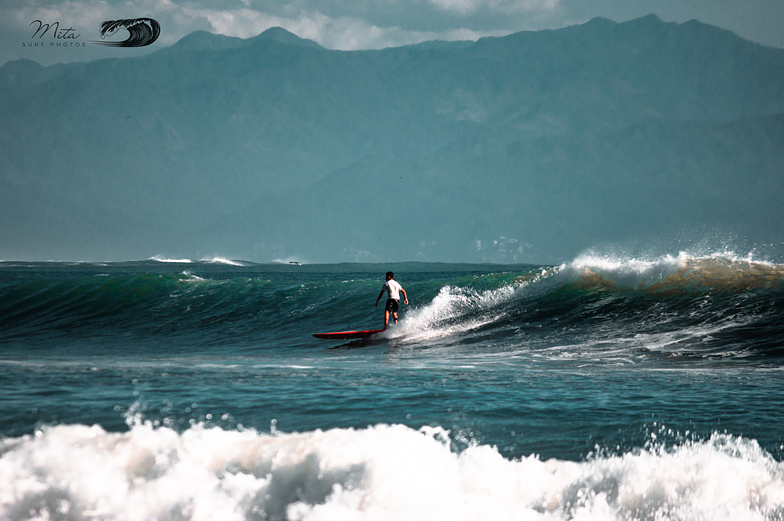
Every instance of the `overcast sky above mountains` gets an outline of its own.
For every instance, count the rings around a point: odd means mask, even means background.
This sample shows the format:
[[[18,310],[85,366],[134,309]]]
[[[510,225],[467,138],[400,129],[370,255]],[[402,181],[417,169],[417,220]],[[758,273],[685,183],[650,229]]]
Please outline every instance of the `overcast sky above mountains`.
[[[535,0],[372,0],[361,2],[337,2],[333,0],[222,0],[218,1],[164,0],[6,0],[0,7],[0,64],[25,57],[45,65],[56,63],[145,54],[170,45],[186,35],[198,30],[244,38],[254,36],[271,27],[279,26],[330,49],[352,50],[385,48],[433,40],[474,40],[483,36],[500,36],[524,30],[556,29],[585,22],[599,15],[621,23],[653,12],[664,21],[682,22],[693,19],[730,30],[749,40],[784,49],[784,3],[780,0]],[[92,44],[99,36],[99,26],[102,21],[150,16],[161,24],[161,36],[153,45],[139,49],[116,49]],[[47,34],[45,47],[29,47],[37,24],[30,25],[35,20],[53,24],[58,21],[60,29],[74,28],[71,36],[79,35],[80,46],[51,46],[52,40]],[[72,44],[75,40],[59,42]]]

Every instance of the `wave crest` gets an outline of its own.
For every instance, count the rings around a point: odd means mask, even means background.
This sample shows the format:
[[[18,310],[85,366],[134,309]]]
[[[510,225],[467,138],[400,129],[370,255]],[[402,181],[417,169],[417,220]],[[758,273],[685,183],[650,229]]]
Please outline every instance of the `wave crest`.
[[[729,253],[718,254],[702,257],[695,257],[682,252],[677,256],[666,255],[653,260],[623,259],[586,254],[559,268],[559,277],[568,280],[571,287],[583,289],[598,289],[614,291],[627,290],[639,290],[651,294],[667,296],[685,293],[695,290],[715,292],[741,292],[755,289],[781,286],[784,282],[784,265],[745,259]]]

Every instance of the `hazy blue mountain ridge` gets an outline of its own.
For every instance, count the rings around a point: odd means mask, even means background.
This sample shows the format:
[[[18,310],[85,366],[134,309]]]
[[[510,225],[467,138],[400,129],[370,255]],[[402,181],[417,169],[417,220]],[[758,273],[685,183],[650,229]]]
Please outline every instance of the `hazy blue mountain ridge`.
[[[0,258],[139,258],[161,253],[182,256],[220,254],[262,261],[292,256],[315,261],[366,260],[556,261],[600,241],[671,235],[700,226],[746,233],[753,241],[781,238],[781,186],[784,98],[784,51],[756,45],[726,31],[695,22],[672,24],[647,17],[621,24],[600,19],[557,31],[526,32],[469,43],[411,46],[373,51],[331,51],[276,28],[246,41],[197,32],[171,47],[147,56],[43,68],[30,62],[10,62],[0,69],[0,184]]]
[[[303,39],[279,27],[274,27],[263,32],[255,37],[246,39],[211,33],[203,30],[192,33],[182,38],[172,46],[156,51],[156,54],[167,54],[208,50],[219,50],[234,49],[251,45],[261,40],[270,40],[289,45],[316,48],[322,47],[312,40]]]
[[[549,262],[536,245],[550,244],[547,254],[561,259],[597,244],[698,239],[714,233],[755,237],[758,242],[779,240],[782,220],[778,202],[784,190],[784,147],[784,115],[727,122],[709,123],[655,121],[635,125],[607,135],[546,136],[503,143],[486,136],[471,136],[430,155],[411,160],[385,160],[369,157],[288,197],[267,197],[210,230],[213,242],[223,249],[233,248],[238,257],[247,258],[285,243],[305,259],[319,256],[324,236],[345,247],[348,260],[380,261],[404,250],[409,257],[442,260],[455,257],[480,261],[517,261]],[[237,233],[249,237],[240,251],[232,240]],[[367,222],[382,222],[377,228],[362,225]],[[312,208],[319,208],[317,220],[311,217]],[[373,251],[365,244],[377,244]]]

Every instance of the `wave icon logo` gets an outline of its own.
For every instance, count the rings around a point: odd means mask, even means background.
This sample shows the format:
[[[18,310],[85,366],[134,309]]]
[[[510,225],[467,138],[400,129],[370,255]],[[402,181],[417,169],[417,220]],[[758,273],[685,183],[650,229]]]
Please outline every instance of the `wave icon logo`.
[[[115,47],[143,47],[151,44],[156,41],[160,34],[160,25],[156,20],[149,18],[138,18],[134,19],[129,19],[109,21],[102,22],[100,32],[102,40],[109,36],[113,36],[118,30],[123,29],[127,30],[129,34],[128,39],[121,41],[93,41],[97,44]]]

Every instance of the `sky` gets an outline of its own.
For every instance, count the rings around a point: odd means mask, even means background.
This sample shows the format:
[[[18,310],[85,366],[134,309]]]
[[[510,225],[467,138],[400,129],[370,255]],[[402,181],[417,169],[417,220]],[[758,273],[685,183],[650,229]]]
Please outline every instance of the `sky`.
[[[784,0],[370,0],[364,1],[320,0],[5,0],[0,7],[0,63],[26,58],[44,65],[104,58],[142,55],[171,45],[183,37],[197,30],[244,38],[252,37],[271,27],[279,26],[328,48],[346,50],[377,49],[434,40],[475,40],[484,36],[500,36],[524,30],[555,29],[586,22],[598,16],[621,22],[654,13],[664,21],[681,23],[693,19],[730,30],[749,40],[769,46],[784,48]],[[100,40],[100,24],[105,21],[150,17],[161,25],[160,37],[149,46],[135,49],[111,47],[92,43]],[[35,30],[42,24],[56,23],[62,38],[56,38],[54,29],[42,36]],[[122,29],[109,40],[123,40],[128,35]]]

